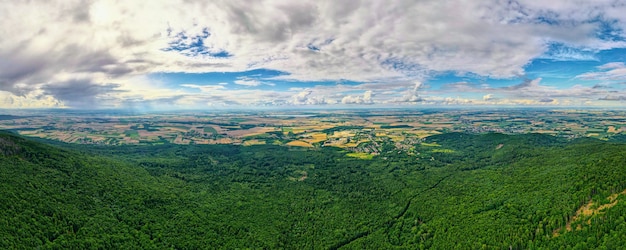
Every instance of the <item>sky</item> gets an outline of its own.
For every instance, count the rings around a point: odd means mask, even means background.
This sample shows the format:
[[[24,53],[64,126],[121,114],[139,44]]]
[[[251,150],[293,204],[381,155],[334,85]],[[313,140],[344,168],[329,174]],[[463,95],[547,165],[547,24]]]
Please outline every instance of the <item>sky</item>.
[[[626,0],[507,0],[480,0],[347,1],[193,0],[167,1],[59,0],[0,0],[0,108],[47,108],[151,110],[257,108],[441,107],[447,106],[512,107],[626,107],[626,14]]]

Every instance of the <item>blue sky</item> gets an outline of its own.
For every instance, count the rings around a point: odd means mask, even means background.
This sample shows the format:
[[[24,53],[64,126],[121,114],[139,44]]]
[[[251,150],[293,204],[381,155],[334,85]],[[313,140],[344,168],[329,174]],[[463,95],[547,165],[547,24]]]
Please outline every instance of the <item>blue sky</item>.
[[[497,0],[477,1],[269,1],[152,1],[148,2],[100,0],[87,2],[76,0],[40,2],[13,1],[0,3],[0,12],[4,19],[0,35],[8,39],[0,39],[0,108],[48,108],[174,110],[178,109],[359,107],[508,106],[591,107],[622,108],[626,102],[626,1],[616,0],[578,1]]]

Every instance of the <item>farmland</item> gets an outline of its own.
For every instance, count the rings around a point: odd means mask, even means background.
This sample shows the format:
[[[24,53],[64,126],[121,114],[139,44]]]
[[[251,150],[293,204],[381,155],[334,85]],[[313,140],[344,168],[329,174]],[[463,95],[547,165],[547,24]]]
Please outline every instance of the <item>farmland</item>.
[[[626,132],[626,111],[584,110],[550,110],[536,109],[496,110],[484,111],[474,110],[432,109],[418,110],[332,110],[235,112],[145,113],[141,114],[96,112],[90,114],[66,112],[50,114],[9,115],[7,119],[0,120],[0,128],[15,131],[23,135],[80,144],[124,145],[129,144],[219,144],[250,145],[269,144],[299,147],[322,147],[329,146],[342,148],[357,152],[375,154],[379,153],[383,144],[389,144],[400,150],[411,151],[414,144],[429,136],[449,132],[482,133],[492,132],[509,134],[526,133],[540,133],[569,138],[590,137],[606,140]]]

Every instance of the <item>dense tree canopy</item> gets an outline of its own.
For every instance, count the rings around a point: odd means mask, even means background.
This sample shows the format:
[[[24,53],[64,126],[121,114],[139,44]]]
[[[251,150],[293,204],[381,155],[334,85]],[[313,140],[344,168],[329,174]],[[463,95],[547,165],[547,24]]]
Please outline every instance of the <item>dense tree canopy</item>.
[[[626,198],[622,193],[626,187],[626,144],[586,139],[570,141],[540,134],[511,135],[493,134],[476,135],[453,133],[429,137],[409,155],[389,149],[369,160],[350,157],[343,150],[329,147],[310,149],[265,145],[250,146],[218,145],[84,146],[42,143],[7,133],[0,134],[0,248],[87,249],[132,249],[263,248],[316,249],[339,248],[359,249],[420,248],[452,249],[511,248],[579,249],[598,248],[616,249],[626,245]],[[586,204],[593,214],[578,213]]]

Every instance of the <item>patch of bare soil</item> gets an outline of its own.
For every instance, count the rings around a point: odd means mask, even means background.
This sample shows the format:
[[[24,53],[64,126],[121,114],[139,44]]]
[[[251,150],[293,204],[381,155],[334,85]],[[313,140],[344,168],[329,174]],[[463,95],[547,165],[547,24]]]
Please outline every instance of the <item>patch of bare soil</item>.
[[[572,223],[577,221],[583,217],[587,217],[598,214],[602,214],[604,209],[610,208],[616,205],[618,201],[617,197],[621,194],[626,194],[626,189],[620,193],[613,194],[608,197],[610,203],[601,205],[594,208],[594,202],[590,201],[582,206],[578,209],[573,217],[567,222],[565,227],[567,232],[572,231]],[[557,229],[553,231],[553,237],[559,236],[559,231],[561,231],[561,228],[557,228]],[[590,224],[592,220],[588,220],[586,224]],[[579,230],[581,229],[580,225],[575,230]]]

